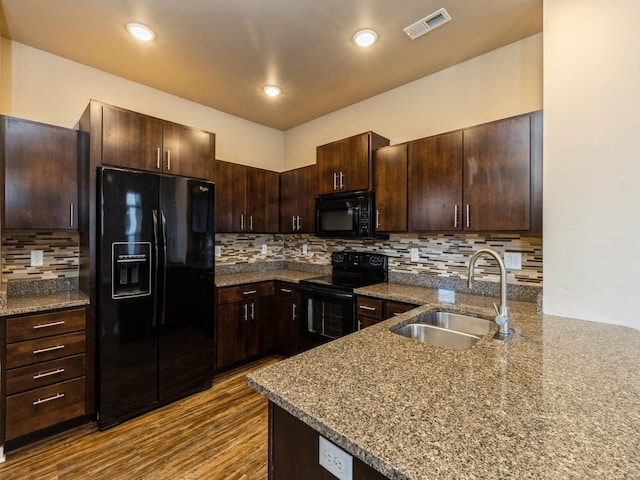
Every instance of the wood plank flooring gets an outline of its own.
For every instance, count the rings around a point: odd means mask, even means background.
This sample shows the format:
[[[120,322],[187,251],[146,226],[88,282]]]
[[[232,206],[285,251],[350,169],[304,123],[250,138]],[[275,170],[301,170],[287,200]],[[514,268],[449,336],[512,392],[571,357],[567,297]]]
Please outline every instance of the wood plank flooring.
[[[7,461],[0,465],[0,480],[132,480],[137,479],[170,480],[267,480],[267,400],[245,384],[245,376],[250,372],[278,361],[281,357],[271,356],[216,376],[212,388],[102,432],[93,424],[82,426],[42,442],[7,453]]]

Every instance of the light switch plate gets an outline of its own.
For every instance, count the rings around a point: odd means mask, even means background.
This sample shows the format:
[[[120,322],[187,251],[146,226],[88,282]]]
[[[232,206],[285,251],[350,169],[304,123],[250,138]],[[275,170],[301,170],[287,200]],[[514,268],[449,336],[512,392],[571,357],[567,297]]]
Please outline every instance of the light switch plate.
[[[267,254],[267,244],[262,244],[261,249],[261,253],[263,254]]]
[[[217,257],[221,257],[221,247],[220,245],[216,245],[215,248],[215,256]]]
[[[505,252],[504,259],[505,267],[510,270],[522,270],[522,254],[519,252]]]
[[[308,253],[308,246],[307,244],[303,244],[302,247],[302,254],[305,255]]]
[[[43,266],[43,251],[41,250],[32,250],[31,253],[31,267],[39,267]]]
[[[419,249],[417,248],[412,248],[410,249],[411,261],[414,262],[418,262],[419,260]]]

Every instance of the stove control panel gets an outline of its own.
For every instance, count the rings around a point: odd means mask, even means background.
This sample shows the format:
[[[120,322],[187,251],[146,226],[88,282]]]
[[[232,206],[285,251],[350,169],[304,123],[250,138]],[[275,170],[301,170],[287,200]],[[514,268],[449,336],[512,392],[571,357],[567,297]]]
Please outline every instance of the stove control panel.
[[[334,252],[332,255],[332,265],[356,270],[360,268],[370,270],[387,271],[387,255],[382,254],[363,252]]]

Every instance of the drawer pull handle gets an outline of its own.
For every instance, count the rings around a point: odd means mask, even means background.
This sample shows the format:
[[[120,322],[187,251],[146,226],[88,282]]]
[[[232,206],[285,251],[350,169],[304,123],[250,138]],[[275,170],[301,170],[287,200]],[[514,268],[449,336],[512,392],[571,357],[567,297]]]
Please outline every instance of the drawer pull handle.
[[[54,395],[53,396],[42,399],[38,399],[32,402],[34,404],[32,405],[37,405],[51,401],[59,399],[64,397],[66,395],[63,393],[58,393]]]
[[[244,290],[243,295],[249,295],[257,293],[257,291],[255,290],[251,290],[249,291],[245,291]]]
[[[38,324],[33,326],[33,329],[37,329],[50,327],[57,326],[65,324],[65,321],[63,320],[61,321],[59,321],[42,324]]]
[[[34,381],[35,380],[46,377],[59,374],[64,372],[66,370],[63,368],[59,368],[57,369],[52,371],[41,373],[39,373],[33,376]]]
[[[371,311],[375,311],[376,309],[377,308],[365,305],[360,305],[359,308]]]
[[[65,346],[63,343],[62,345],[58,345],[35,350],[34,349],[33,354],[36,354],[48,352],[58,350],[65,348]]]
[[[287,293],[291,293],[292,291],[291,289],[281,288],[281,291]]]

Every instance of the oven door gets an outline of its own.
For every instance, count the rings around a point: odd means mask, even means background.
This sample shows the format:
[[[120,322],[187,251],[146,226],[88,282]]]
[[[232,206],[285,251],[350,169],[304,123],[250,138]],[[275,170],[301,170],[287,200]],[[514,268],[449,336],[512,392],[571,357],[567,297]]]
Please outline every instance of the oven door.
[[[351,292],[340,291],[332,288],[313,285],[300,285],[300,296],[300,351],[304,351],[355,331],[355,295]]]

